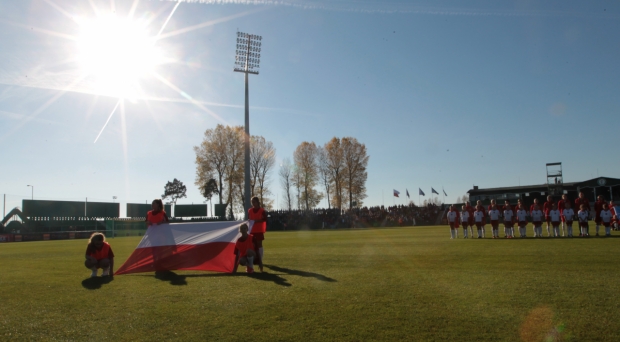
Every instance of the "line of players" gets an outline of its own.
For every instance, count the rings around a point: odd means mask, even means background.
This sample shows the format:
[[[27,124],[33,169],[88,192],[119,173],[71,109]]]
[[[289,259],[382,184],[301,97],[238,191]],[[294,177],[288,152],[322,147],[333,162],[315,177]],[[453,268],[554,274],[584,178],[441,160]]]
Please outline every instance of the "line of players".
[[[579,237],[590,237],[588,221],[592,215],[590,205],[583,192],[580,192],[579,197],[574,201],[575,207],[579,209],[577,213],[571,208],[571,202],[564,193],[561,200],[555,203],[550,195],[541,209],[536,198],[528,213],[519,199],[514,211],[508,200],[500,210],[495,201],[491,199],[491,203],[486,209],[482,206],[481,201],[477,201],[476,207],[472,207],[468,201],[463,207],[461,213],[452,205],[447,213],[447,219],[451,229],[451,239],[458,238],[458,225],[462,223],[464,238],[468,238],[468,226],[470,229],[472,239],[474,235],[474,225],[477,230],[477,238],[485,238],[485,227],[488,217],[491,223],[493,239],[499,238],[499,221],[503,218],[505,238],[515,238],[514,225],[518,225],[520,238],[526,238],[526,228],[529,217],[534,227],[534,237],[542,237],[542,222],[546,221],[547,237],[560,237],[560,226],[561,228],[561,236],[573,237],[573,221],[577,220],[579,224]],[[595,203],[594,218],[596,225],[596,236],[598,236],[601,225],[605,227],[605,236],[611,236],[612,226],[619,227],[620,223],[618,216],[620,212],[620,206],[615,205],[613,201],[607,203],[601,195]]]

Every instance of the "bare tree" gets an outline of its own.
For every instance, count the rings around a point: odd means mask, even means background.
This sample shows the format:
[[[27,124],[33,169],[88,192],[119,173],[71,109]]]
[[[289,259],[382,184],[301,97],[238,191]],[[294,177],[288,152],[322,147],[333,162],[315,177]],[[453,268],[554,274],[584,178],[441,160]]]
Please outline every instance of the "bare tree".
[[[279,172],[281,188],[282,187],[284,192],[284,196],[289,211],[292,210],[292,206],[291,189],[293,185],[293,167],[289,159],[285,158],[281,163]]]
[[[357,202],[357,204],[361,206],[361,201],[366,197],[366,190],[365,183],[367,179],[367,174],[366,170],[369,158],[367,154],[365,145],[358,142],[356,138],[350,137],[346,137],[341,140],[343,154],[343,158],[345,169],[345,179],[344,188],[348,194],[349,208],[352,208],[353,202]]]
[[[264,137],[258,136],[252,136],[251,139],[250,163],[251,179],[251,191],[253,196],[258,196],[264,207],[266,200],[265,196],[271,193],[270,192],[267,186],[269,173],[275,164],[275,149],[272,142],[266,141]]]
[[[329,170],[331,181],[333,184],[333,202],[335,207],[342,208],[343,190],[342,184],[343,184],[344,169],[345,165],[344,166],[343,152],[340,138],[335,137],[325,144],[324,148],[326,152],[327,164],[327,169]]]
[[[331,209],[331,204],[330,200],[332,180],[329,165],[328,155],[325,147],[318,147],[317,151],[318,171],[319,177],[324,186],[326,191],[325,193],[328,204],[328,208]]]
[[[318,192],[314,189],[318,179],[317,160],[317,148],[314,142],[302,142],[296,149],[294,153],[294,161],[296,168],[297,177],[295,177],[297,187],[301,189],[301,193],[306,211],[314,207],[319,203],[322,198],[322,194]]]

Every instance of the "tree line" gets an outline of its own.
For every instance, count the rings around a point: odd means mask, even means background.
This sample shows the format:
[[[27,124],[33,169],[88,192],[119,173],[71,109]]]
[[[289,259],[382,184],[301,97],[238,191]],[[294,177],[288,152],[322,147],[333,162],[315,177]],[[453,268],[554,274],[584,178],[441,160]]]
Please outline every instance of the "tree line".
[[[316,207],[323,198],[327,198],[328,208],[340,208],[362,206],[364,200],[367,196],[366,191],[367,169],[369,158],[366,146],[352,137],[339,138],[335,137],[322,146],[318,146],[313,142],[303,142],[294,150],[293,163],[287,157],[282,162],[279,172],[280,182],[283,189],[286,206],[290,210],[294,208],[307,210]],[[319,191],[318,188],[322,188],[324,192]]]
[[[283,189],[285,206],[289,209],[308,209],[315,208],[323,198],[327,199],[329,208],[337,208],[361,206],[366,195],[367,166],[369,157],[365,146],[352,137],[339,138],[335,137],[321,147],[312,142],[302,142],[296,149],[293,156],[293,162],[288,158],[284,158],[280,166],[279,173],[280,183]],[[229,212],[243,212],[244,196],[244,126],[226,126],[219,124],[215,128],[206,130],[201,144],[194,147],[196,168],[195,185],[199,187],[203,196],[209,201],[215,195],[220,204],[227,204]],[[251,196],[258,196],[265,209],[273,209],[275,203],[270,188],[270,176],[276,162],[276,150],[271,142],[260,136],[250,136],[250,180]]]

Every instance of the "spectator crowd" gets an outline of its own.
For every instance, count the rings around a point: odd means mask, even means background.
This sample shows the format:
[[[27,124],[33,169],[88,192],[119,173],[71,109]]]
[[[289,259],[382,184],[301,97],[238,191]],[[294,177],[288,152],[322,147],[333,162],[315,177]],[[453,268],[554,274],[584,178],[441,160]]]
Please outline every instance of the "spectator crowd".
[[[432,204],[421,207],[410,204],[409,205],[383,206],[355,208],[343,210],[337,209],[287,210],[277,210],[268,212],[269,226],[270,230],[327,229],[346,228],[386,227],[435,224],[438,216],[443,213],[443,207]]]

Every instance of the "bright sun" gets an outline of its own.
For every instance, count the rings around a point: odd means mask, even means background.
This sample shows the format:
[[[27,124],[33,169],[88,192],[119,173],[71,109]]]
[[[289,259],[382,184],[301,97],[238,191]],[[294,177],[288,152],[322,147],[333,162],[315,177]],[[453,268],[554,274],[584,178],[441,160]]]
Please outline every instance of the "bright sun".
[[[96,83],[96,94],[107,95],[123,98],[135,98],[139,92],[139,81],[152,74],[155,67],[163,62],[162,51],[155,47],[155,39],[148,34],[145,23],[135,20],[110,15],[93,19],[85,19],[79,20],[81,30],[78,40],[78,53],[77,58],[83,71],[94,78]]]

